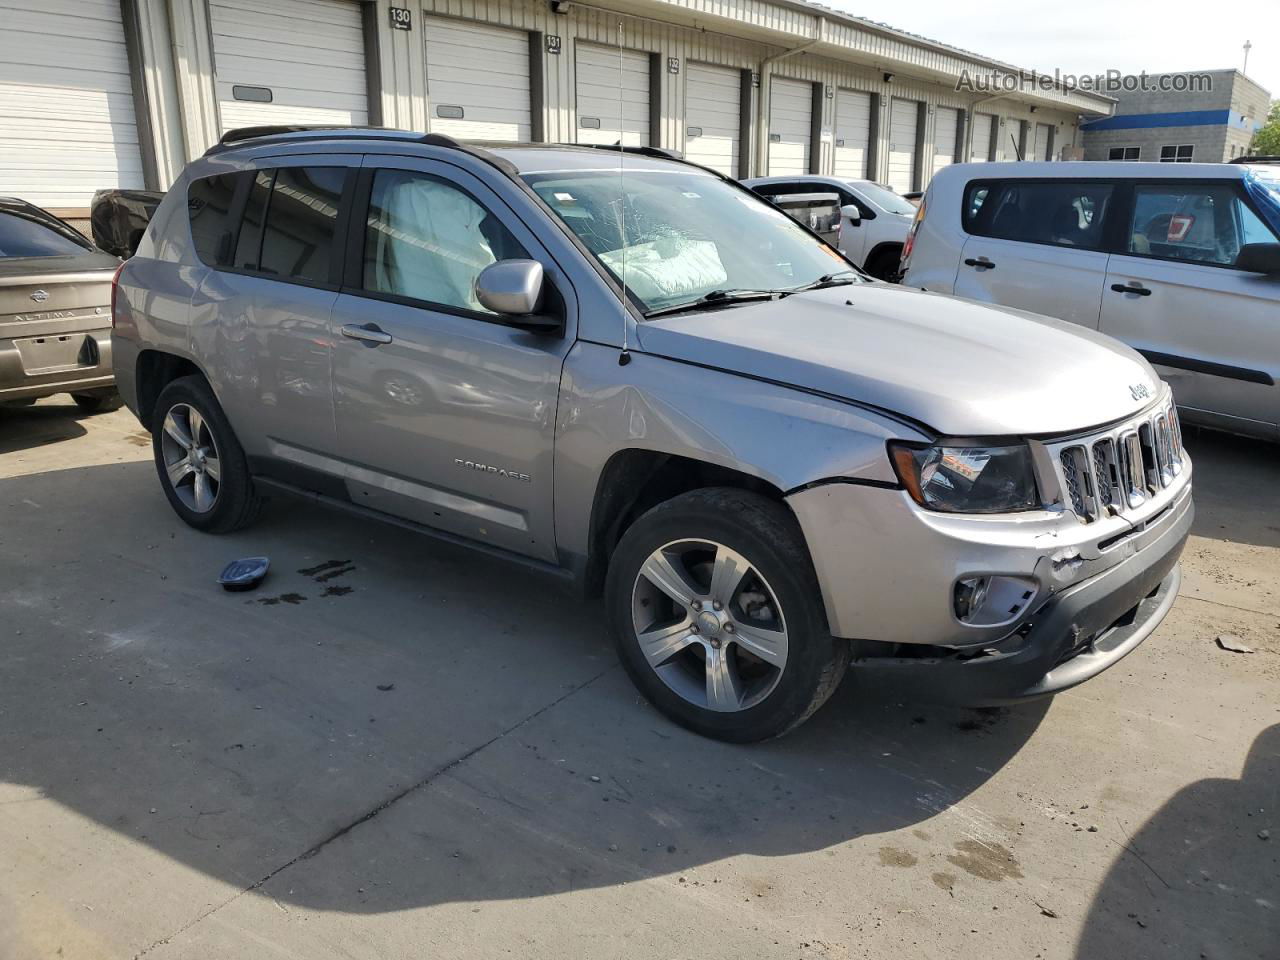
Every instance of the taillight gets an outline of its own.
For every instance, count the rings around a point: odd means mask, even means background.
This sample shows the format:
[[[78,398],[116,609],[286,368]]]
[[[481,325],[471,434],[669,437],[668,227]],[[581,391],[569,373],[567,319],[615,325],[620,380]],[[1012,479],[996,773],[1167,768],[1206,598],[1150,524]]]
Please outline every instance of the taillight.
[[[924,218],[926,210],[925,198],[921,198],[917,211],[902,250],[899,271],[900,275],[905,274],[914,245],[914,241],[920,226]]]
[[[120,275],[125,266],[125,262],[121,262],[114,273],[111,282],[110,315],[111,313],[111,328],[115,330],[116,324],[116,313],[118,288]]]

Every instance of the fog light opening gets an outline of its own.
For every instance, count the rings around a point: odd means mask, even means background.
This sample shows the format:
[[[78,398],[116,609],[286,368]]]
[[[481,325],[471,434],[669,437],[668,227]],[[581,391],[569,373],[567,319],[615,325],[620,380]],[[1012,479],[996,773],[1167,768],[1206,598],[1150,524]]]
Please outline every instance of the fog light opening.
[[[1038,584],[1030,578],[985,574],[960,577],[955,583],[953,589],[953,610],[958,621],[969,626],[995,626],[1010,623],[1026,613],[1038,592]]]
[[[990,582],[988,577],[964,577],[956,582],[953,597],[954,606],[956,617],[962,622],[971,622],[973,618],[979,614],[988,594]]]

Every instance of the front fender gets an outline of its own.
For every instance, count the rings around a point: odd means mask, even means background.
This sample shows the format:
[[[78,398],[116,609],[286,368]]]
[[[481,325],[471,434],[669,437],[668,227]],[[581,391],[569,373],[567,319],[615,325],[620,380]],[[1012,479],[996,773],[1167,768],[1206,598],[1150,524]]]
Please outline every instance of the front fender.
[[[625,449],[641,449],[690,458],[755,476],[784,493],[830,478],[848,478],[896,486],[898,482],[886,455],[887,439],[925,439],[916,429],[887,415],[803,391],[726,372],[636,352],[621,366],[617,348],[579,341],[566,358],[557,417],[555,473],[556,538],[559,549],[582,556],[588,552],[591,510],[600,472],[613,455]]]

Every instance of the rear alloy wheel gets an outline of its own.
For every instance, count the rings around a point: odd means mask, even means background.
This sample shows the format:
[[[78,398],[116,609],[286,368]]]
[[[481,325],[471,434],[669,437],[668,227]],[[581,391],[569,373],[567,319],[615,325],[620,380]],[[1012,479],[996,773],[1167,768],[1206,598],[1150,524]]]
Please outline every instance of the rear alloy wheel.
[[[259,503],[244,454],[223,412],[207,383],[201,377],[189,376],[174,381],[164,388],[156,402],[153,423],[153,452],[159,477],[166,496],[176,513],[189,525],[198,529],[217,533],[230,532],[254,520]]]
[[[160,441],[166,475],[175,494],[188,509],[198,514],[208,514],[216,504],[221,478],[221,461],[216,441],[204,418],[191,404],[179,403],[169,409],[162,423]]]
[[[635,683],[660,710],[679,723],[706,736],[746,743],[781,735],[811,715],[832,694],[848,666],[848,643],[831,637],[818,585],[797,521],[784,505],[758,494],[728,487],[692,491],[653,508],[628,528],[611,559],[606,588],[607,613],[621,659]]]

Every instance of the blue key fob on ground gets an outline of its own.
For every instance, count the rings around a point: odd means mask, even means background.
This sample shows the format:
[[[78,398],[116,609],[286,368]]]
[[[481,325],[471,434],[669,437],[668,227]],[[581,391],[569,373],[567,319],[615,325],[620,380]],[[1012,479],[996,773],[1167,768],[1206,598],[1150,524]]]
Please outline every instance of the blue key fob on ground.
[[[255,557],[235,560],[226,566],[217,580],[227,591],[242,591],[251,589],[259,585],[266,576],[270,561],[265,557]]]

